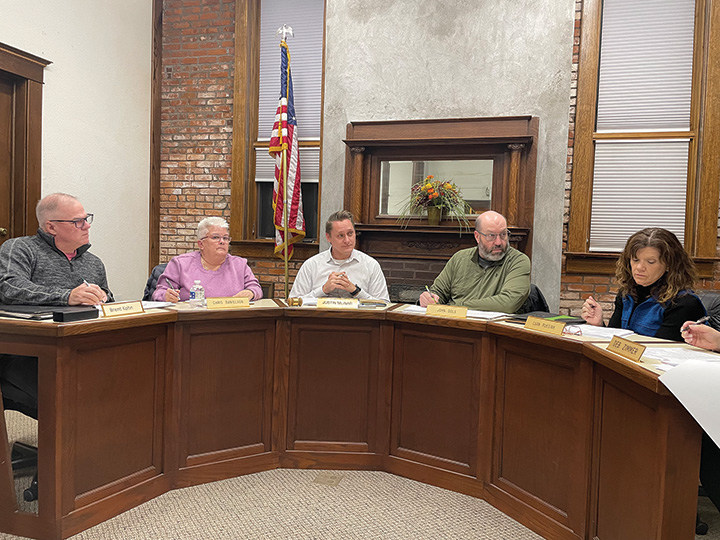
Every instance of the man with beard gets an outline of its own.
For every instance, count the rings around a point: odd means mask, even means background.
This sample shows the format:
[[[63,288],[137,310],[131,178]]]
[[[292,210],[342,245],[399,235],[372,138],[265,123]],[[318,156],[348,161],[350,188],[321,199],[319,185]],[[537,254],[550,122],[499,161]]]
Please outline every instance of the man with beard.
[[[433,303],[462,305],[471,309],[509,313],[514,313],[522,306],[529,294],[531,265],[528,256],[508,245],[508,232],[506,219],[499,213],[492,211],[487,211],[476,218],[474,235],[479,246],[462,250],[453,255],[432,285],[430,292],[423,292],[420,298],[420,305],[424,307]]]

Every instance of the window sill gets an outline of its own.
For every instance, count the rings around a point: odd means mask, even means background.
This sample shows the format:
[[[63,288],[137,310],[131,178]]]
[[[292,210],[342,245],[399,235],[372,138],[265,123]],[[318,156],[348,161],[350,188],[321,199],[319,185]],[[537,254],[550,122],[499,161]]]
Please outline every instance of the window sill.
[[[614,275],[616,262],[619,256],[617,253],[595,253],[573,252],[567,252],[564,254],[566,259],[565,266],[565,273],[570,274],[579,274]],[[714,263],[720,262],[720,258],[706,258],[694,257],[693,260],[695,262],[698,272],[700,278],[712,278]]]
[[[232,241],[230,250],[231,254],[253,259],[258,258],[274,258],[282,260],[274,255],[274,241],[269,239],[259,239],[257,240],[248,240]],[[316,241],[312,242],[301,242],[294,245],[293,255],[290,260],[293,262],[302,262],[306,260],[319,252],[319,242]]]

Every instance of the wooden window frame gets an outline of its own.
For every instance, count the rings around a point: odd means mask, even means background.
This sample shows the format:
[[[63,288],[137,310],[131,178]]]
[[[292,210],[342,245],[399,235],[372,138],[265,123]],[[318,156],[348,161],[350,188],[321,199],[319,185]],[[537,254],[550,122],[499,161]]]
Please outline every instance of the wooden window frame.
[[[232,170],[230,212],[230,232],[233,239],[231,251],[240,253],[246,257],[262,257],[269,258],[274,256],[274,239],[256,238],[257,204],[257,191],[255,185],[255,149],[264,145],[255,141],[258,129],[259,64],[260,46],[259,34],[261,13],[259,0],[236,0],[235,53],[235,63],[232,150]],[[294,244],[294,260],[304,260],[317,253],[319,241],[308,241]],[[322,128],[320,141],[300,141],[299,147],[320,146],[320,178],[318,184],[318,216],[320,211],[322,179]],[[323,67],[323,91],[324,95],[324,71]],[[325,45],[323,35],[323,57]],[[322,226],[318,221],[318,230]]]
[[[713,264],[720,260],[717,253],[720,163],[714,155],[720,142],[720,112],[712,100],[720,91],[720,3],[696,0],[696,23],[692,83],[691,131],[687,132],[622,134],[622,138],[649,138],[692,137],[689,157],[685,229],[685,247],[697,265],[701,277],[713,277]],[[589,245],[592,202],[595,140],[612,138],[613,135],[595,133],[599,70],[602,0],[585,0],[583,4],[574,151],[566,257],[566,273],[614,274],[617,253],[589,253]]]

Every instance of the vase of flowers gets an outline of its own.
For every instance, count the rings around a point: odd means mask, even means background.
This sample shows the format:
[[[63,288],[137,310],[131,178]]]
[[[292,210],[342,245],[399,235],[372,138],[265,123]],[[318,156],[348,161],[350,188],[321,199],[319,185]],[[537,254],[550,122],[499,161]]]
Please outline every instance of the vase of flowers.
[[[473,211],[469,204],[462,198],[460,190],[453,182],[436,180],[433,175],[427,175],[425,179],[412,186],[410,195],[401,212],[400,220],[404,228],[412,218],[427,213],[428,225],[438,225],[443,217],[447,216],[458,221],[461,229],[471,227],[466,215],[473,213]]]

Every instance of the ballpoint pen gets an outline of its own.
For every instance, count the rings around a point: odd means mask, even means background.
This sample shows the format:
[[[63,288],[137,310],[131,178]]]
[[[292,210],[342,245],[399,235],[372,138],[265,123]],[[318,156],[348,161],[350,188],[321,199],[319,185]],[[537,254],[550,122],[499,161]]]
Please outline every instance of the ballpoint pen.
[[[433,294],[430,290],[428,286],[426,285],[425,287],[426,291],[430,294],[431,298],[433,301],[430,303],[436,303],[433,296],[431,295]]]
[[[168,286],[171,290],[176,290],[174,286],[172,284],[168,278],[165,278],[165,280]]]
[[[91,285],[84,279],[83,278],[83,283],[87,286],[89,287]]]
[[[682,326],[681,331],[681,332],[685,330],[688,326],[695,325],[703,324],[711,319],[711,315],[708,315],[701,318],[696,321],[687,323]]]

